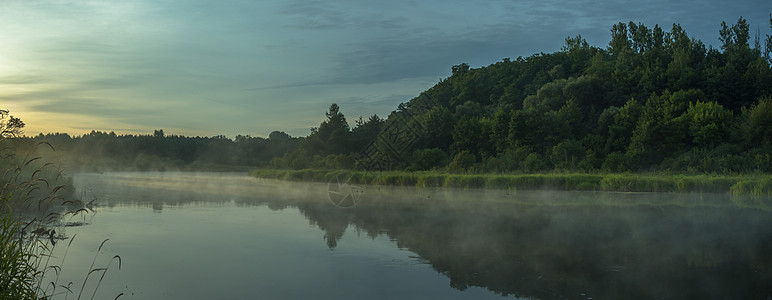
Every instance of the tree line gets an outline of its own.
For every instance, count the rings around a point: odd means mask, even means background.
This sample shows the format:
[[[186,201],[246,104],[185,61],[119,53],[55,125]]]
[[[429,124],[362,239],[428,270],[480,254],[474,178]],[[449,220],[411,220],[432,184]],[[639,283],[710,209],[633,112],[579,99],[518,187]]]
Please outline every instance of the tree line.
[[[71,165],[119,169],[128,167],[141,170],[162,166],[204,168],[242,166],[296,169],[438,170],[456,172],[540,172],[552,170],[590,172],[658,171],[723,173],[772,172],[772,36],[751,36],[748,22],[740,17],[735,24],[720,23],[719,31],[720,47],[715,49],[690,36],[676,23],[668,31],[656,24],[653,28],[640,23],[619,23],[612,26],[610,41],[606,47],[591,46],[581,35],[567,38],[560,51],[504,60],[475,69],[464,63],[452,67],[452,74],[416,97],[401,104],[385,118],[374,115],[367,118],[359,117],[351,127],[338,104],[332,104],[326,113],[326,119],[306,137],[293,137],[275,130],[268,138],[244,136],[229,139],[223,136],[207,137],[186,137],[166,134],[160,129],[152,135],[120,135],[96,131],[77,137],[61,134],[38,135],[29,140],[54,144]]]
[[[552,170],[577,171],[612,171],[739,172],[772,171],[772,57],[772,37],[751,39],[748,22],[740,17],[735,24],[720,23],[720,48],[713,48],[688,35],[680,25],[674,24],[670,30],[632,22],[612,25],[610,43],[605,47],[592,46],[580,36],[567,38],[561,51],[508,59],[480,68],[472,68],[467,64],[452,66],[452,75],[411,100],[401,104],[384,121],[374,116],[350,130],[338,105],[333,104],[327,113],[327,119],[300,144],[299,148],[271,161],[270,166],[278,168],[368,168],[374,152],[388,160],[387,168],[401,170],[442,170],[464,172],[536,172]],[[367,142],[376,150],[367,152]]]
[[[32,137],[24,138],[28,147],[44,142],[50,144],[54,150],[48,157],[59,157],[66,170],[93,171],[116,171],[127,170],[150,171],[191,170],[233,170],[254,168],[297,147],[301,139],[292,137],[282,131],[274,131],[267,138],[238,135],[233,140],[221,135],[209,137],[189,137],[177,135],[168,135],[162,130],[157,130],[151,135],[118,135],[113,132],[94,131],[81,136],[71,136],[64,133],[42,134]],[[38,151],[46,151],[48,147],[36,147]]]

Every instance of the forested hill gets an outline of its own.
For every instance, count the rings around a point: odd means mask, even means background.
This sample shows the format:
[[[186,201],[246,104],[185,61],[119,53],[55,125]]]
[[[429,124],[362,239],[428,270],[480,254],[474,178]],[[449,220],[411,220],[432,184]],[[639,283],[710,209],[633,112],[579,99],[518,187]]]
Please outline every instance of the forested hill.
[[[715,49],[691,37],[678,24],[669,29],[630,22],[612,25],[609,45],[591,46],[580,36],[566,39],[561,51],[505,60],[480,68],[471,68],[466,64],[452,66],[452,75],[414,98],[401,104],[385,120],[375,115],[357,120],[351,128],[339,105],[331,104],[324,121],[306,137],[293,138],[277,131],[267,139],[240,136],[234,141],[223,137],[191,138],[158,134],[151,136],[121,136],[98,132],[75,138],[52,135],[34,137],[39,141],[55,141],[73,164],[93,164],[95,156],[113,169],[130,168],[157,168],[159,161],[175,166],[240,165],[296,169],[306,168],[384,170],[445,170],[453,172],[629,171],[664,171],[698,173],[772,172],[772,36],[751,36],[748,23],[741,17],[736,23],[717,26],[721,44]]]
[[[400,105],[384,122],[375,116],[350,130],[337,105],[331,106],[325,122],[315,129],[298,150],[272,162],[274,167],[285,168],[317,167],[420,170],[436,168],[457,171],[495,172],[560,170],[581,171],[636,171],[663,170],[695,172],[729,172],[772,171],[772,73],[770,56],[772,41],[770,36],[751,38],[747,21],[741,18],[733,25],[722,23],[719,29],[721,45],[717,50],[691,37],[677,24],[669,30],[633,23],[618,23],[611,28],[611,39],[607,47],[590,46],[581,36],[567,38],[561,52],[505,60],[475,70],[464,64],[453,66],[451,75],[417,97]],[[367,138],[363,131],[381,133]]]

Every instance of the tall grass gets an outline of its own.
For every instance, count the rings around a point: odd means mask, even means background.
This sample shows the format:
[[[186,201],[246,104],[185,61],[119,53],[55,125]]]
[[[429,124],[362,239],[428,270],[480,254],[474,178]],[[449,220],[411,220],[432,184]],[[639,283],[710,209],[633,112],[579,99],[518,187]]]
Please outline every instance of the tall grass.
[[[37,271],[34,265],[31,252],[35,250],[18,240],[18,231],[17,220],[9,214],[3,214],[0,218],[0,299],[31,299],[35,294],[35,287]]]
[[[48,144],[14,144],[14,140],[0,138],[0,299],[49,299],[68,296],[73,293],[71,288],[72,284],[62,285],[58,283],[61,266],[51,264],[54,250],[58,240],[66,238],[61,233],[60,221],[63,217],[88,212],[82,202],[66,198],[61,195],[73,195],[72,180],[61,175],[62,171],[35,154],[40,146],[54,149]],[[84,282],[93,274],[102,273],[102,279],[109,266],[104,268],[91,268]],[[115,258],[120,262],[120,257]],[[47,282],[52,277],[53,281]]]
[[[731,190],[732,194],[739,195],[764,196],[772,197],[772,176],[765,176],[763,177],[749,178],[740,180],[735,184],[731,186]]]
[[[416,172],[395,171],[373,172],[342,170],[317,170],[313,169],[295,170],[257,169],[250,173],[254,177],[296,181],[328,181],[332,178],[350,178],[350,183],[379,185],[428,187],[439,188],[447,187],[460,188],[512,189],[536,190],[541,189],[562,190],[631,192],[705,192],[728,193],[739,195],[759,195],[772,196],[772,176],[766,175],[698,175],[613,173],[601,174],[573,173],[515,174],[456,174],[430,171]]]

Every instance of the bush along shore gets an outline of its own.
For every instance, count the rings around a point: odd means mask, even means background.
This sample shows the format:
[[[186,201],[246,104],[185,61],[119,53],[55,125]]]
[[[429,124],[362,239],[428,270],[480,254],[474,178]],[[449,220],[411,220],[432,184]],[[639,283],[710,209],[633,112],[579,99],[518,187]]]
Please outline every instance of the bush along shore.
[[[475,188],[498,189],[517,189],[532,190],[536,189],[627,192],[700,192],[729,193],[737,195],[772,196],[772,175],[687,175],[620,173],[594,174],[572,173],[514,174],[458,174],[427,171],[416,172],[396,171],[371,172],[367,171],[306,169],[298,170],[259,169],[251,172],[252,176],[259,178],[299,181],[329,182],[333,180],[355,184],[363,184],[389,186],[413,186],[421,188]]]

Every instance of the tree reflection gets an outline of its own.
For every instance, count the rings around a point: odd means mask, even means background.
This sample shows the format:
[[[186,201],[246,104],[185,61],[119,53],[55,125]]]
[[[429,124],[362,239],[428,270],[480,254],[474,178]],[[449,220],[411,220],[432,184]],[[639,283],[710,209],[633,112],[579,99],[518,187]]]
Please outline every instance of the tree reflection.
[[[350,216],[353,211],[344,209],[337,209],[328,203],[322,203],[316,202],[312,203],[307,202],[297,204],[300,211],[309,221],[313,225],[319,227],[324,233],[324,239],[327,245],[330,249],[334,249],[343,236],[350,223]]]
[[[352,208],[342,209],[328,203],[325,184],[303,186],[297,183],[268,183],[245,189],[241,184],[230,185],[231,177],[221,182],[208,178],[183,187],[175,180],[154,178],[148,179],[120,178],[111,185],[99,185],[111,195],[123,195],[121,199],[100,199],[100,204],[131,203],[152,207],[177,206],[206,201],[234,201],[237,206],[267,205],[272,211],[296,206],[310,224],[321,229],[325,244],[331,249],[338,248],[349,226],[373,238],[385,234],[400,247],[416,253],[439,273],[449,278],[451,287],[462,290],[472,287],[482,287],[503,295],[542,299],[765,299],[772,294],[772,223],[772,213],[765,209],[771,205],[725,198],[714,200],[705,195],[675,199],[680,195],[666,194],[631,195],[584,193],[519,193],[497,195],[469,191],[447,190],[430,191],[393,188],[367,189],[367,200]],[[218,190],[204,185],[212,183]]]
[[[471,286],[483,287],[500,294],[543,299],[647,299],[658,298],[681,299],[764,299],[772,293],[772,229],[768,225],[772,219],[771,213],[748,209],[685,208],[674,206],[611,207],[605,206],[544,206],[507,203],[487,203],[482,207],[479,202],[452,203],[440,201],[393,199],[387,203],[371,203],[344,210],[320,204],[299,204],[298,208],[311,222],[323,230],[328,246],[334,249],[349,224],[373,237],[384,232],[400,246],[416,253],[428,261],[435,270],[449,277],[451,288],[464,290]]]

